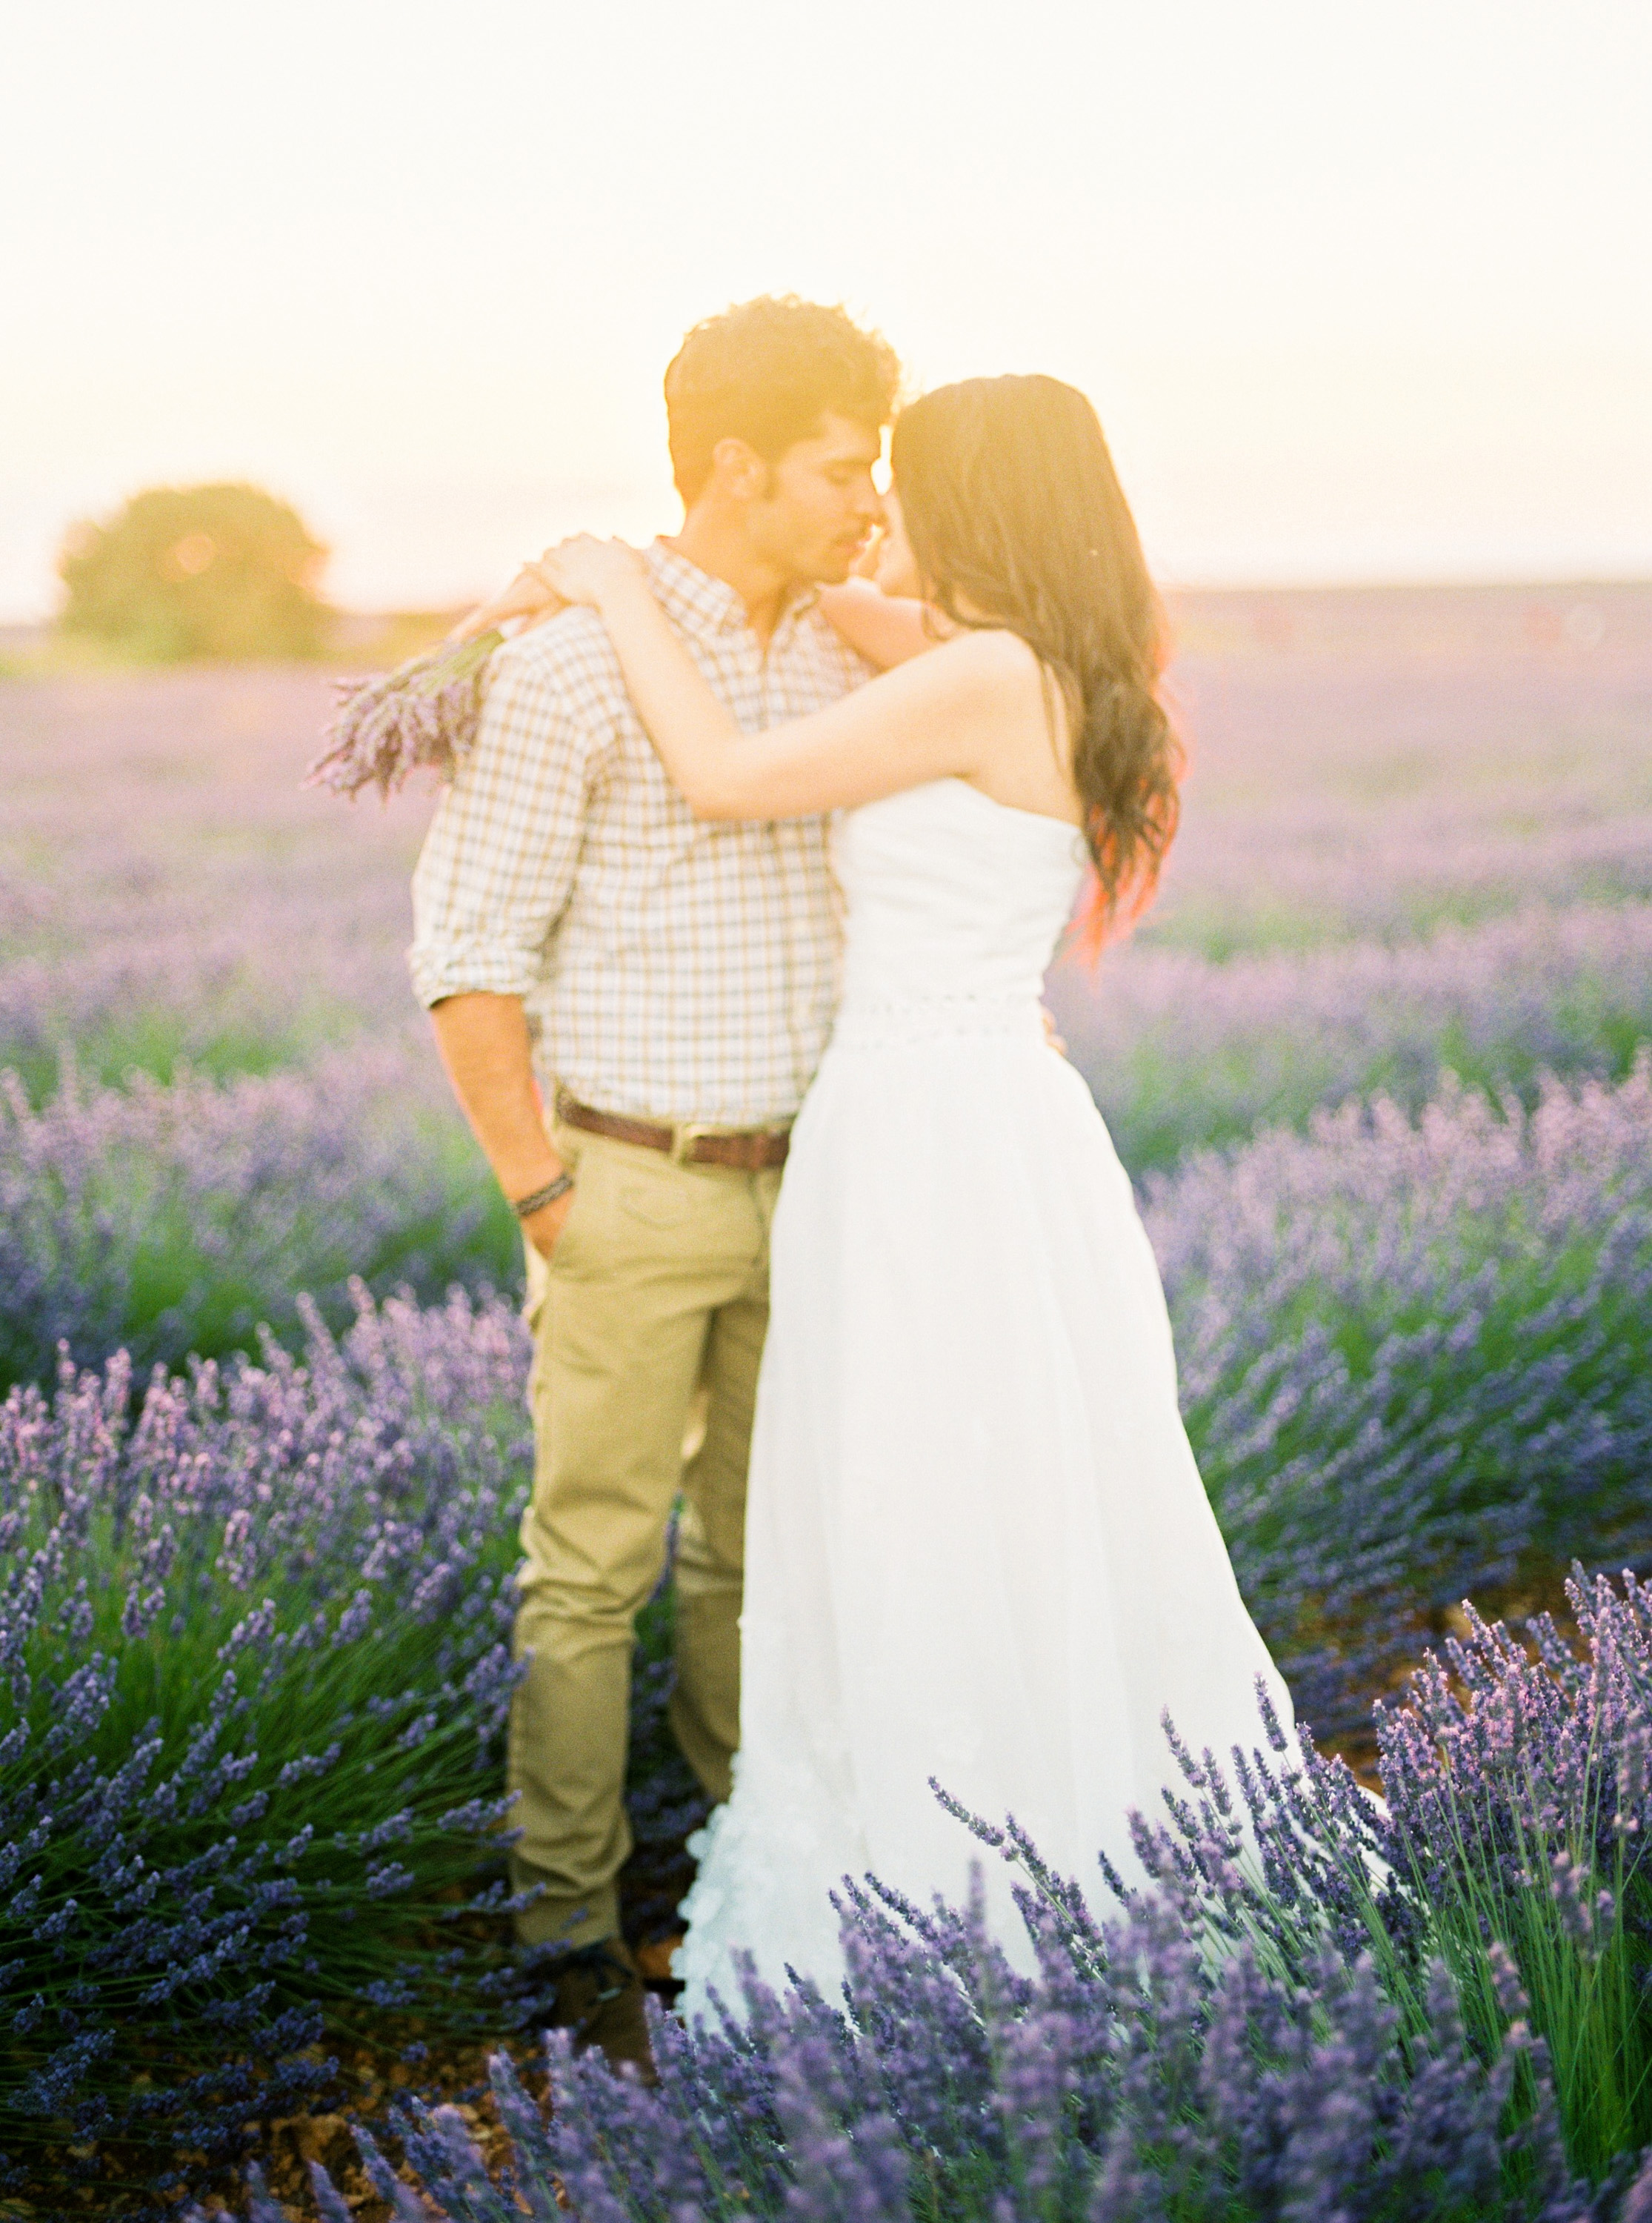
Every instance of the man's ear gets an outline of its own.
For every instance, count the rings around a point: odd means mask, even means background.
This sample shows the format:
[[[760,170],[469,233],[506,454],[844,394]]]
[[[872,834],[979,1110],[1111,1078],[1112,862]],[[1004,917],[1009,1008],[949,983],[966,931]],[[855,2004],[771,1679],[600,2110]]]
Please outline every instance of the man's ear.
[[[717,443],[712,452],[712,476],[718,491],[732,500],[749,501],[765,498],[772,486],[772,468],[746,441],[736,436],[727,436]]]

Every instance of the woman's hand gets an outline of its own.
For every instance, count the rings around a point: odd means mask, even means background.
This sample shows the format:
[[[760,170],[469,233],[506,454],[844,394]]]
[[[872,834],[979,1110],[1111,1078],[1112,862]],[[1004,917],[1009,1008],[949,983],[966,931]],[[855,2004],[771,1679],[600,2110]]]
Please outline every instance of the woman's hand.
[[[522,617],[531,627],[555,615],[568,606],[568,600],[543,576],[537,565],[525,564],[505,590],[473,609],[447,637],[449,642],[458,643],[477,636],[508,620]]]
[[[617,587],[640,583],[647,588],[650,578],[641,554],[623,541],[581,533],[547,550],[533,570],[568,602],[600,608],[605,595]]]

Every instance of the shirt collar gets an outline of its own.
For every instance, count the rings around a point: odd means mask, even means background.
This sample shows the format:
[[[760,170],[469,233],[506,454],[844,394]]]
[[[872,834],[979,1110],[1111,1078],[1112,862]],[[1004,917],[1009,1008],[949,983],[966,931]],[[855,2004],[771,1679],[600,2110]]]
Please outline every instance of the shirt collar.
[[[748,630],[748,620],[743,599],[728,583],[706,573],[658,537],[644,553],[655,595],[668,615],[685,631],[700,637]],[[813,605],[820,589],[813,584],[802,584],[789,599],[776,627],[773,641],[779,641]]]

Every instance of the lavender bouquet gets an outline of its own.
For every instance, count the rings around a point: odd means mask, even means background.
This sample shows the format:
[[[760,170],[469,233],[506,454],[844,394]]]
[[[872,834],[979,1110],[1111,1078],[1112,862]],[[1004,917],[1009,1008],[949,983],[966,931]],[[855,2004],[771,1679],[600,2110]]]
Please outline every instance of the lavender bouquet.
[[[403,663],[386,674],[338,681],[340,708],[323,737],[327,746],[308,771],[305,785],[325,787],[352,800],[363,787],[374,783],[385,800],[416,771],[427,765],[446,779],[473,744],[480,721],[487,664],[506,636],[496,627],[461,642],[447,643]]]

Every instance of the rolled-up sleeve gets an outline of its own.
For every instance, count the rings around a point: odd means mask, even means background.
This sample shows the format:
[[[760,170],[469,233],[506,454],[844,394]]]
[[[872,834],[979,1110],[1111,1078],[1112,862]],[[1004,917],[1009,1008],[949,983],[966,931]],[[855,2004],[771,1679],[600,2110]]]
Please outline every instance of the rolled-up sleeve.
[[[584,828],[594,740],[583,721],[572,713],[557,669],[540,646],[502,649],[490,671],[477,739],[437,807],[413,878],[414,939],[409,956],[415,992],[427,1007],[457,993],[478,991],[526,997],[543,973],[546,949],[570,895]]]

